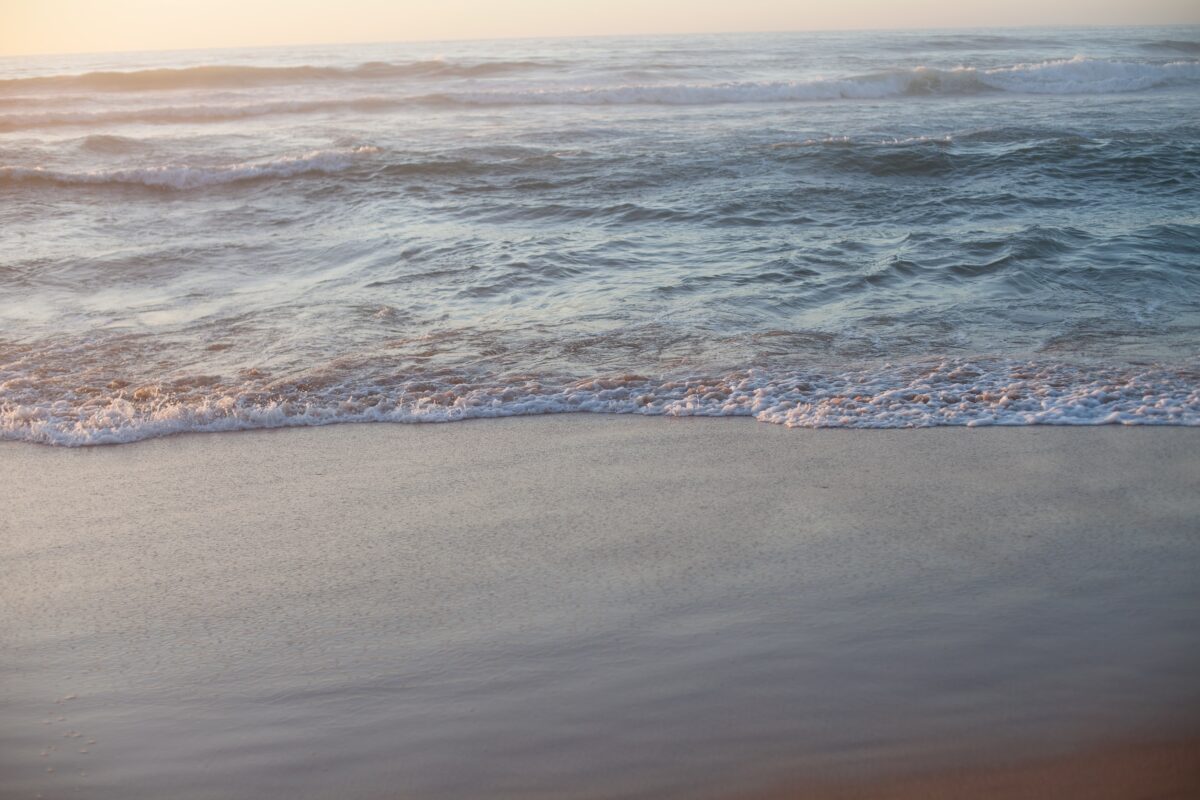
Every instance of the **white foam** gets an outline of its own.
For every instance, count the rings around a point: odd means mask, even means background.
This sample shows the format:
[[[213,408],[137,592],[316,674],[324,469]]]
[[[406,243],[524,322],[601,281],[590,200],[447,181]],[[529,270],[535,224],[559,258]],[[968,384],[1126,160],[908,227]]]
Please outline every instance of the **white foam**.
[[[520,382],[453,384],[418,379],[397,387],[337,384],[318,390],[263,386],[221,386],[207,381],[188,391],[158,385],[119,391],[103,399],[90,396],[77,404],[68,397],[41,397],[36,383],[11,377],[0,385],[0,438],[67,446],[121,443],[181,432],[207,432],[355,422],[436,422],[536,414],[581,412],[681,416],[744,416],[791,427],[879,428],[996,425],[1095,425],[1100,424],[1200,426],[1200,388],[1194,369],[1146,368],[1085,369],[1064,364],[994,360],[967,361],[954,359],[918,362],[836,373],[752,370],[717,377],[662,380],[633,375],[616,375],[558,384],[530,378]]]
[[[1200,81],[1200,62],[1191,61],[1156,64],[1108,61],[1077,56],[1071,59],[1052,61],[979,71],[967,70],[975,73],[982,84],[1002,91],[1041,94],[1106,94],[1134,92],[1175,84],[1188,84]]]
[[[268,160],[213,166],[167,165],[146,168],[82,171],[67,171],[20,167],[0,167],[0,181],[45,181],[67,184],[135,184],[158,188],[182,190],[264,178],[283,178],[309,173],[332,173],[348,169],[358,157],[378,153],[379,149],[370,145],[351,148],[312,151],[301,155],[284,157]]]
[[[934,136],[915,136],[911,137],[865,140],[858,142],[850,137],[844,136],[830,136],[822,138],[812,138],[796,141],[787,141],[771,144],[772,149],[797,148],[825,146],[840,146],[858,144],[858,143],[884,147],[893,146],[904,146],[930,144],[941,145],[947,145],[952,143],[954,138],[950,135]]]

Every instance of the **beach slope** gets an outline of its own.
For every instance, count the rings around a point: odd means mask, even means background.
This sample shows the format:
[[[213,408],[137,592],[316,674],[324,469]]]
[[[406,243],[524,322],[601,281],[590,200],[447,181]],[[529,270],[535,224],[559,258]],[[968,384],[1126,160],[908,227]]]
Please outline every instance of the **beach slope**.
[[[1105,798],[1181,795],[1197,787],[1194,740],[1200,728],[1200,428],[791,430],[740,419],[657,419],[577,415],[434,425],[364,425],[178,437],[116,447],[66,449],[0,444],[0,797],[177,798],[618,798],[829,796],[934,797],[932,786],[968,786],[975,797],[1098,796],[1070,777],[1106,764]]]

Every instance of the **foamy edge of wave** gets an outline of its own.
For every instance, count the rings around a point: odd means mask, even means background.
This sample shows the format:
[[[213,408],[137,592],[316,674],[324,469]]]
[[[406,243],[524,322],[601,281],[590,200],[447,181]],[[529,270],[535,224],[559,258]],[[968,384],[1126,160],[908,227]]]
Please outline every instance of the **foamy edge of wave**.
[[[711,378],[657,380],[635,375],[614,375],[548,386],[531,377],[520,383],[431,385],[428,381],[414,381],[407,387],[338,387],[317,391],[262,387],[181,396],[155,385],[75,407],[66,399],[21,402],[31,384],[19,379],[0,384],[0,439],[66,446],[126,443],[178,433],[227,431],[364,422],[421,423],[556,413],[607,413],[670,416],[746,417],[790,427],[883,428],[1001,425],[1098,425],[1103,424],[1200,426],[1200,372],[1163,368],[1086,370],[1065,365],[1010,361],[967,361],[955,359],[827,375],[803,372],[778,373],[757,369]]]
[[[144,168],[85,171],[78,172],[8,166],[0,167],[0,183],[7,181],[43,181],[62,184],[115,184],[140,185],[156,188],[183,190],[265,178],[284,178],[309,173],[328,173],[339,172],[351,167],[358,157],[379,153],[379,148],[365,145],[346,149],[316,150],[297,156],[287,156],[269,160],[206,167],[185,165],[168,165]]]

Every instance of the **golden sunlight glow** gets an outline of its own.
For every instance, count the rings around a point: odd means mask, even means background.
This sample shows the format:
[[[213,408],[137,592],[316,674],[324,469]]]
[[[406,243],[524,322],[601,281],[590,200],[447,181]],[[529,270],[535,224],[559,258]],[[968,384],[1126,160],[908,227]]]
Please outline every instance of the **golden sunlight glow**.
[[[17,0],[0,0],[0,55],[281,45],[290,44],[520,37],[834,29],[970,27],[1074,24],[1105,25],[1200,23],[1200,4],[1193,0],[1017,0],[998,2],[947,2],[943,0],[677,0]]]

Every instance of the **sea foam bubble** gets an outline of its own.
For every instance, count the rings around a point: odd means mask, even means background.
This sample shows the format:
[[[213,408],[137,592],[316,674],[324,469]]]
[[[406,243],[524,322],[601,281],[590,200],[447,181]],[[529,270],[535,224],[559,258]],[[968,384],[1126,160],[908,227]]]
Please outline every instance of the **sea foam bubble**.
[[[997,425],[1200,425],[1200,384],[1196,368],[1085,368],[1061,363],[1003,360],[934,359],[831,373],[753,369],[711,377],[654,378],[641,375],[620,374],[565,381],[528,377],[506,381],[484,378],[465,380],[413,379],[391,386],[335,381],[318,388],[300,382],[224,384],[214,380],[121,388],[102,395],[58,391],[53,397],[29,381],[0,382],[0,438],[65,446],[123,443],[182,432],[209,432],[361,422],[418,423],[570,412],[637,414],[655,416],[746,417],[790,427],[829,428],[901,428]]]

